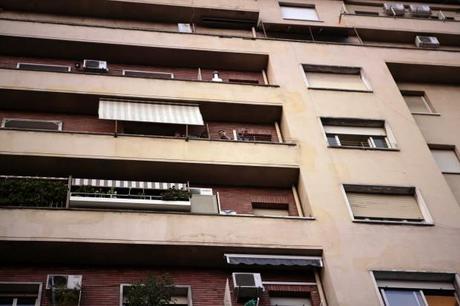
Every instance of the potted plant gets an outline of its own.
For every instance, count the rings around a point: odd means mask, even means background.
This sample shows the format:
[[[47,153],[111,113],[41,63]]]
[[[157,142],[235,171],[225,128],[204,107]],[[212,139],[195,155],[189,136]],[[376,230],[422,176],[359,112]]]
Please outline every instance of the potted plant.
[[[161,193],[161,196],[162,200],[167,201],[189,201],[189,200],[191,196],[191,192],[187,190],[177,189],[173,187]]]

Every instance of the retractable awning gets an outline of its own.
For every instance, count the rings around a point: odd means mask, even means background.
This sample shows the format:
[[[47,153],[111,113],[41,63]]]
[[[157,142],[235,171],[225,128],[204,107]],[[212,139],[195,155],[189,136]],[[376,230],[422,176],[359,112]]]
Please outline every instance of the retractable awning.
[[[315,256],[298,256],[276,255],[267,255],[245,254],[225,254],[226,260],[228,264],[235,265],[239,265],[274,266],[295,266],[299,267],[320,268],[323,266],[322,258]]]
[[[187,189],[188,187],[186,183],[173,183],[157,182],[135,181],[112,180],[92,179],[76,178],[72,178],[72,186],[90,186],[94,187],[125,188],[149,189],[162,190],[166,190],[171,188],[180,189]]]
[[[136,101],[100,99],[98,113],[100,119],[127,121],[176,124],[193,125],[204,125],[203,119],[198,105],[190,104],[177,104],[155,103],[141,103]]]

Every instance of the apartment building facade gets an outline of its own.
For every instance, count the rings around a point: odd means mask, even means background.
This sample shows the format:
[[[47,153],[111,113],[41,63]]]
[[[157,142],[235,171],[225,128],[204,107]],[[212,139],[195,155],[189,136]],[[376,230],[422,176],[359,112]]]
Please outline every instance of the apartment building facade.
[[[171,305],[219,306],[243,305],[318,306],[460,306],[460,5],[457,1],[297,0],[193,0],[0,0],[0,305],[61,305],[64,293],[75,294],[74,305],[126,305],[130,285],[143,282],[151,275],[169,275],[175,284]]]

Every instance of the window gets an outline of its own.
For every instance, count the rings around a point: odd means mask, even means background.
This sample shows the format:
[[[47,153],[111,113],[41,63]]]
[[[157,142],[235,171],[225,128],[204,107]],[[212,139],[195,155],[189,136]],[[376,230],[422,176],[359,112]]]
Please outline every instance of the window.
[[[382,301],[385,306],[459,306],[458,293],[455,288],[455,274],[446,273],[413,272],[385,271],[373,271]]]
[[[354,220],[398,221],[413,222],[423,222],[427,219],[432,221],[428,215],[426,219],[422,212],[421,205],[423,205],[423,211],[426,211],[421,195],[417,193],[414,187],[377,186],[359,185],[353,185],[345,184],[344,188],[351,212]]]
[[[62,121],[44,120],[25,119],[13,118],[6,118],[2,120],[2,127],[5,128],[27,129],[42,130],[49,130],[62,131]]]
[[[315,21],[319,20],[319,17],[314,6],[308,7],[293,6],[286,4],[280,4],[282,16],[283,18],[284,19],[303,20],[306,21]]]
[[[368,92],[371,91],[369,86],[362,74],[362,69],[358,67],[321,66],[304,64],[303,68],[306,77],[308,88],[317,89],[342,90],[347,91],[364,91]]]
[[[444,173],[460,173],[460,161],[458,156],[455,150],[455,147],[448,148],[430,148],[432,154],[441,171]]]
[[[39,71],[60,72],[70,72],[71,70],[70,66],[60,65],[39,64],[37,63],[18,63],[17,66],[18,69],[29,70]]]
[[[193,28],[191,24],[189,23],[178,23],[178,31],[182,33],[191,33],[193,32]]]
[[[391,143],[387,136],[387,130],[383,121],[377,120],[352,119],[338,118],[323,118],[321,119],[329,146],[334,147],[366,148],[386,149],[394,147]]]
[[[191,286],[177,285],[174,288],[173,293],[171,299],[171,303],[168,305],[175,306],[192,306],[192,297]],[[127,303],[126,293],[131,285],[129,284],[122,284],[120,287],[120,306],[129,306],[129,303]]]
[[[0,306],[36,306],[40,305],[42,285],[41,283],[22,283],[18,282],[6,283],[1,282],[0,285]]]
[[[289,216],[289,204],[287,203],[268,203],[256,202],[252,202],[252,210],[254,215],[259,216]]]
[[[431,105],[427,99],[424,92],[417,92],[403,91],[401,92],[405,101],[411,112],[411,113],[418,114],[429,114],[434,113],[433,109]]]
[[[148,71],[128,70],[123,70],[123,74],[124,76],[133,77],[149,78],[164,79],[174,79],[174,75],[173,73],[161,72]]]
[[[310,298],[304,297],[270,297],[270,305],[273,306],[310,306],[312,305],[311,300]]]

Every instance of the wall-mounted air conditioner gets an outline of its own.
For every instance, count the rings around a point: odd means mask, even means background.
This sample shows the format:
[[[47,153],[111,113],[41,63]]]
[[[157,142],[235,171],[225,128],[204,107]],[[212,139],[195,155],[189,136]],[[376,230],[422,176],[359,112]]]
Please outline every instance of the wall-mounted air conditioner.
[[[239,301],[240,300],[251,299],[255,298],[260,297],[264,290],[260,273],[232,273],[233,283],[235,293]]]
[[[48,275],[47,278],[46,289],[74,289],[79,290],[81,289],[82,279],[82,275]]]
[[[436,48],[440,46],[440,44],[437,38],[433,36],[416,36],[416,38],[415,43],[417,47],[422,48]]]
[[[412,16],[421,17],[430,17],[432,12],[431,11],[431,7],[428,5],[420,5],[416,4],[418,5],[410,5],[410,12]]]
[[[107,72],[108,70],[108,66],[106,61],[97,60],[93,60],[85,59],[83,62],[83,69],[88,71],[103,72]]]
[[[383,5],[385,14],[391,16],[401,16],[405,14],[405,9],[404,4],[400,3],[393,3],[385,2]]]

